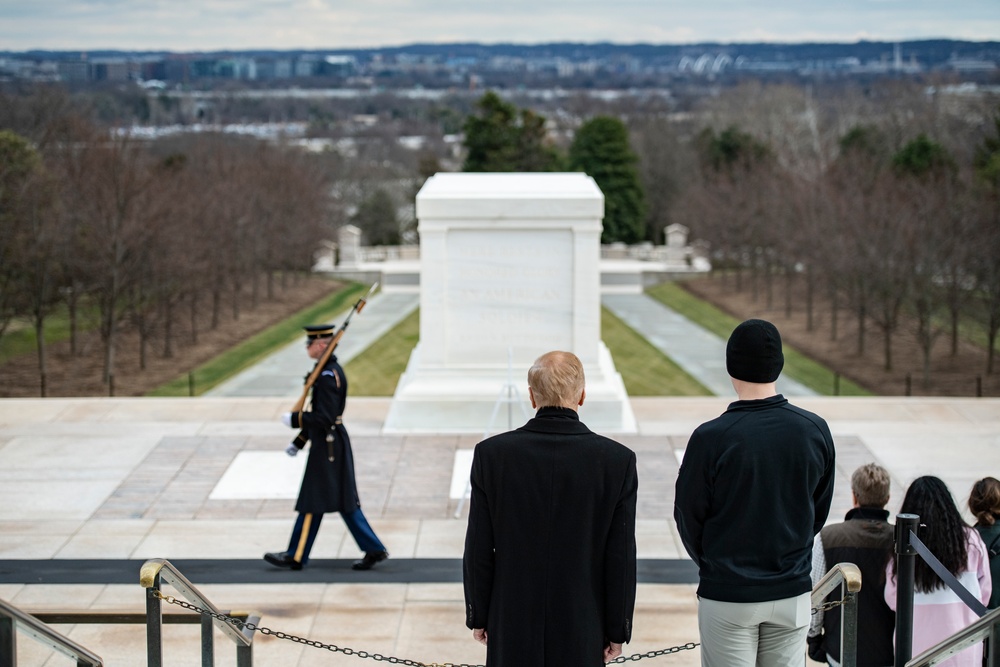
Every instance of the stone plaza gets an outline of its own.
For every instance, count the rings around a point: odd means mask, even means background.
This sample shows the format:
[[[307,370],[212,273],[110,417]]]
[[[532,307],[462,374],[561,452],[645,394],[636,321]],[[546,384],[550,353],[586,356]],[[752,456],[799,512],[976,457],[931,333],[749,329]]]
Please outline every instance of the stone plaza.
[[[265,627],[329,644],[420,661],[481,664],[486,653],[465,628],[460,567],[466,516],[452,517],[462,495],[461,461],[483,434],[385,435],[382,430],[390,399],[351,398],[344,419],[352,435],[363,507],[393,557],[370,572],[352,572],[348,563],[359,555],[337,516],[325,520],[308,567],[299,572],[273,570],[259,557],[287,542],[297,484],[297,461],[282,454],[288,433],[278,420],[290,401],[286,398],[125,399],[7,399],[0,407],[0,598],[26,611],[91,609],[143,612],[145,590],[139,586],[139,569],[144,559],[167,558],[220,608],[258,611]],[[919,474],[936,474],[946,481],[961,505],[975,479],[1000,472],[1000,399],[802,398],[795,401],[829,419],[838,448],[837,488],[831,520],[839,520],[850,506],[849,474],[858,465],[875,460],[890,469],[893,485],[890,506],[895,512],[907,484]],[[692,565],[682,550],[671,516],[674,478],[687,437],[695,425],[720,413],[731,398],[632,398],[639,431],[617,437],[637,452],[640,482],[637,534],[640,579],[634,637],[625,654],[657,650],[698,640]],[[57,628],[113,665],[145,665],[145,631],[141,626],[75,626]],[[361,659],[258,635],[255,642],[255,665],[365,665]],[[166,665],[200,665],[197,625],[164,627]],[[62,665],[28,638],[20,637],[21,665]],[[699,665],[698,650],[650,660],[650,664]],[[234,649],[216,632],[216,653],[222,664],[234,664]]]

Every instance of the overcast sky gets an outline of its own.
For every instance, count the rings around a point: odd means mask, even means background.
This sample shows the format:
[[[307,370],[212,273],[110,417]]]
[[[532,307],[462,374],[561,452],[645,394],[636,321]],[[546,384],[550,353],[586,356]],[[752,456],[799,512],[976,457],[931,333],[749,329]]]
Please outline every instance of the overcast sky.
[[[976,40],[1000,40],[1000,0],[397,0],[0,0],[0,50],[88,50],[105,49],[177,51],[310,48],[315,49],[392,46],[416,43],[472,42],[533,44],[557,41],[636,43],[751,42],[894,40],[944,38]]]

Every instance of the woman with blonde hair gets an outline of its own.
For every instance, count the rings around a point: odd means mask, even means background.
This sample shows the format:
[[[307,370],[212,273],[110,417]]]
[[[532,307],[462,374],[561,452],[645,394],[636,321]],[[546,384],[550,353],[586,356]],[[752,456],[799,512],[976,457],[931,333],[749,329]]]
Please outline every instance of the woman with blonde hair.
[[[1000,570],[1000,520],[1000,481],[992,477],[985,477],[974,484],[968,500],[968,507],[976,518],[975,528],[979,533],[988,550],[992,581],[997,582]],[[997,608],[1000,604],[1000,591],[994,588],[987,606],[991,609]]]

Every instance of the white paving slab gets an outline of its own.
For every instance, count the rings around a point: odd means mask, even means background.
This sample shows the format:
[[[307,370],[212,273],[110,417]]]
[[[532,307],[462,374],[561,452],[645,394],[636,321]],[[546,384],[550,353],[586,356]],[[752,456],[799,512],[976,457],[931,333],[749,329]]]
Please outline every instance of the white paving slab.
[[[293,499],[297,498],[308,455],[305,450],[293,458],[281,451],[246,451],[238,453],[217,483],[208,497],[213,500],[266,499]]]

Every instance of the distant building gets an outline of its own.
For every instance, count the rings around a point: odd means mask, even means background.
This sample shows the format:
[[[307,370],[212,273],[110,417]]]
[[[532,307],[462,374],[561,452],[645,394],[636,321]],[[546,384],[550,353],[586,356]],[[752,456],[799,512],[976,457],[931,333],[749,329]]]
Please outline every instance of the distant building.
[[[92,80],[97,81],[114,81],[118,82],[138,79],[138,70],[139,68],[138,63],[128,61],[124,58],[116,58],[112,59],[95,59],[90,61],[90,72]]]
[[[998,69],[996,62],[982,59],[964,58],[959,58],[953,57],[946,62],[946,68],[961,72],[991,72]]]
[[[77,61],[60,61],[56,64],[57,70],[60,80],[70,82],[83,82],[91,79],[89,63],[83,60]]]

